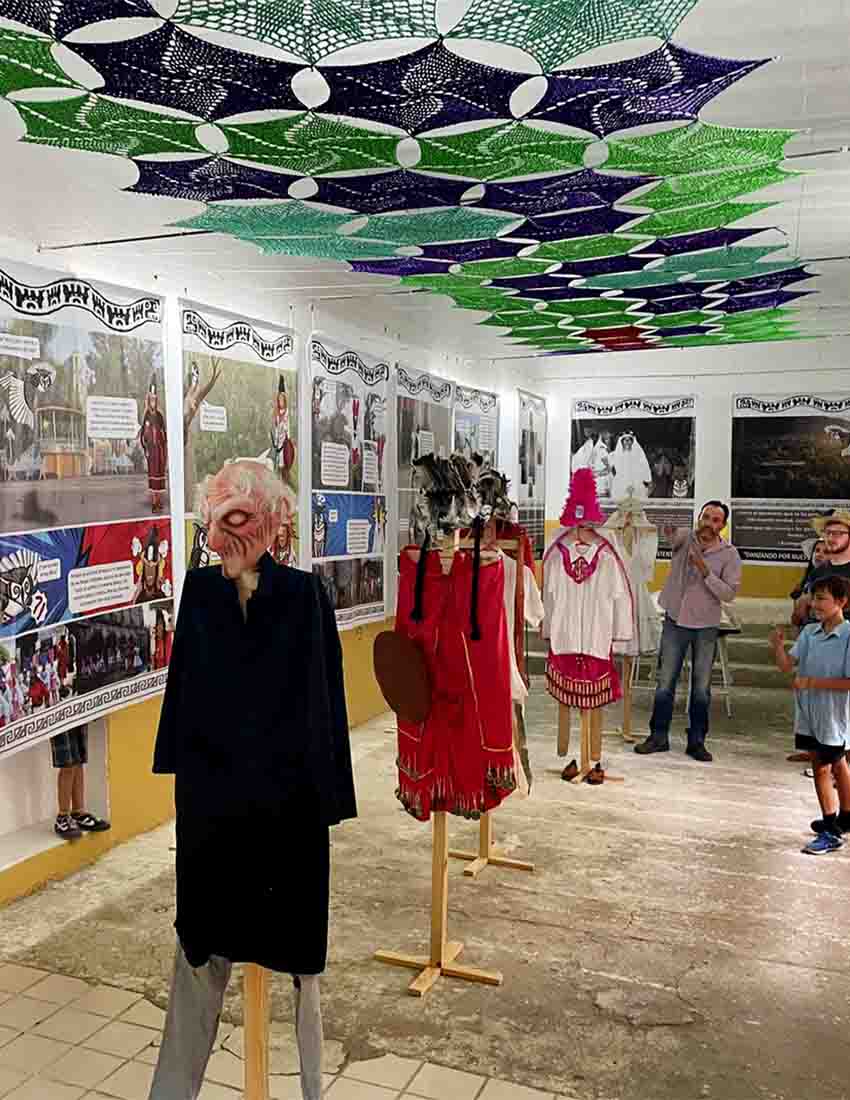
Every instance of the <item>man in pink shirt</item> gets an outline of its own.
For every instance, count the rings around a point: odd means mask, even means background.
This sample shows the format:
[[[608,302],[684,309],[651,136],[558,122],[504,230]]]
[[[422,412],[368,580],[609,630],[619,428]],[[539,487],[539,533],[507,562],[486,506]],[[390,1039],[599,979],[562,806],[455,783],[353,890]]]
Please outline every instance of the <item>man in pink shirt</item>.
[[[673,547],[671,570],[659,601],[666,613],[661,640],[657,689],[650,724],[650,736],[634,748],[639,755],[668,751],[676,687],[687,652],[691,650],[692,678],[686,753],[696,760],[710,762],[713,755],[704,747],[709,724],[712,673],[722,604],[733,601],[740,587],[742,572],[741,559],[736,549],[720,536],[729,518],[729,508],[721,501],[710,501],[702,508],[695,532],[682,528],[669,532]]]

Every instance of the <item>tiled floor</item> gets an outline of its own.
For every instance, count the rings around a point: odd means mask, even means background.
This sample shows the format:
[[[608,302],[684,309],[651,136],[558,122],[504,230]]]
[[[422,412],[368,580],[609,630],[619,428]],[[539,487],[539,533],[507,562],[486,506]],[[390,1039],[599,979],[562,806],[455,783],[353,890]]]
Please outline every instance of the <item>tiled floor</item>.
[[[107,986],[93,987],[79,980],[0,962],[0,1100],[147,1100],[165,1013],[136,994]],[[338,1075],[326,1075],[327,1100],[560,1100],[554,1094],[389,1054],[377,1059],[346,1064]],[[242,1062],[229,1051],[217,1050],[213,1055],[199,1100],[241,1100]],[[270,1100],[302,1100],[298,1077],[278,1075],[270,1079]]]

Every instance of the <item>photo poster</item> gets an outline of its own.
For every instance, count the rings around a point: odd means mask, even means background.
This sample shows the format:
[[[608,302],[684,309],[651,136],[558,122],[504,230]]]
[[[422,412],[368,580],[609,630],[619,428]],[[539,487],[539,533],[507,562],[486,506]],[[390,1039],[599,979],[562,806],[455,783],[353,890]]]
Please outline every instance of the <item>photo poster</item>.
[[[453,451],[469,459],[475,454],[481,454],[485,467],[498,467],[499,415],[499,396],[495,393],[457,384],[454,395],[454,408]]]
[[[283,484],[285,504],[279,531],[270,551],[277,562],[296,568],[300,560],[298,510],[301,449],[299,440],[297,343],[294,331],[215,311],[185,301],[181,303],[182,361],[184,507],[186,518],[186,568],[215,564],[220,560],[207,544],[207,533],[196,510],[197,491],[206,477],[217,473],[229,459],[248,458],[265,462]]]
[[[520,525],[524,527],[533,545],[535,557],[542,558],[545,548],[546,449],[547,443],[547,410],[545,398],[520,390],[518,392],[518,464],[519,476],[516,488],[511,487],[510,496],[517,501]]]
[[[803,563],[808,559],[802,545],[816,536],[810,525],[813,517],[850,506],[850,394],[738,395],[733,397],[732,471],[732,538],[744,561],[754,563]]]
[[[398,365],[396,376],[397,398],[398,511],[398,551],[417,541],[412,516],[417,491],[413,462],[430,452],[441,458],[448,458],[452,450],[452,417],[454,386],[452,382],[432,374]]]
[[[309,344],[312,455],[311,498],[311,554],[313,571],[321,577],[342,630],[387,618],[386,563],[387,502],[393,476],[385,461],[389,430],[390,364],[319,334],[314,334]]]
[[[672,548],[662,532],[665,527],[692,527],[694,520],[694,498],[696,423],[696,401],[692,395],[666,398],[644,398],[580,399],[573,402],[571,436],[571,472],[584,467],[590,468],[595,475],[599,504],[608,517],[631,491],[643,501],[647,519],[659,529],[658,560],[670,560]]]
[[[173,572],[161,299],[0,259],[0,657],[0,757],[163,691],[173,628]]]

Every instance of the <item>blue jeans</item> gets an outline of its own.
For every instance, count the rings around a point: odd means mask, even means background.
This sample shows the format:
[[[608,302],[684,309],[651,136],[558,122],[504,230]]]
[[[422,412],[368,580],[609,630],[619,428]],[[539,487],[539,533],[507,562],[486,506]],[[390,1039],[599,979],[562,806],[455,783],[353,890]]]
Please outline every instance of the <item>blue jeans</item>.
[[[673,714],[676,687],[688,649],[691,649],[692,680],[689,710],[688,748],[702,746],[708,733],[711,693],[711,679],[718,634],[718,627],[688,628],[679,626],[669,616],[665,618],[661,639],[658,681],[650,727],[652,740],[660,744],[668,745],[669,731]]]

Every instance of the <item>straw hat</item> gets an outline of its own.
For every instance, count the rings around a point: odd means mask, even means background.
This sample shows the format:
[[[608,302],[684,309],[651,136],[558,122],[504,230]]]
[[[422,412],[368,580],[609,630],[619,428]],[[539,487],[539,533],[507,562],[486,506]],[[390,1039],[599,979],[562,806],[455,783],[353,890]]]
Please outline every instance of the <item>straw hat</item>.
[[[839,524],[846,527],[850,532],[850,512],[846,509],[835,509],[828,515],[814,517],[811,521],[811,527],[819,534],[823,534],[826,526],[834,524]]]

